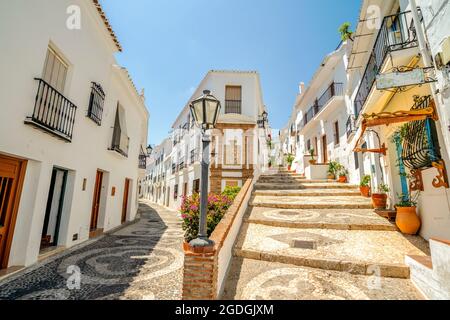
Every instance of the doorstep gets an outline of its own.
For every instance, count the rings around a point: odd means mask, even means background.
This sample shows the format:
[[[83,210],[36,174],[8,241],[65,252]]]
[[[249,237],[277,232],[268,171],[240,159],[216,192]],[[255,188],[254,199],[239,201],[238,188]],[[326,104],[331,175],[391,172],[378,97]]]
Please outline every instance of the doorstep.
[[[5,269],[1,269],[0,272],[0,282],[1,282],[11,276],[26,268],[23,266],[14,266],[16,267],[12,267]]]
[[[56,246],[58,247],[53,247],[45,250],[41,253],[38,256],[38,262],[40,262],[44,260],[62,252],[67,249],[66,248],[65,246]]]

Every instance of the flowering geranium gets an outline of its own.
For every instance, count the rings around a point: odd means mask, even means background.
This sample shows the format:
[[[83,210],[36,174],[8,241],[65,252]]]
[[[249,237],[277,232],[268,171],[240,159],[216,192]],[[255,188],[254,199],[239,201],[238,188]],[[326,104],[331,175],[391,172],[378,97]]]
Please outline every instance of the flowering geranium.
[[[200,197],[198,193],[191,196],[183,198],[180,210],[181,216],[183,220],[183,229],[185,232],[185,240],[189,242],[197,237],[199,228],[200,204]],[[230,197],[223,194],[218,194],[210,193],[208,197],[207,228],[208,236],[210,236],[223,217],[226,212],[233,202],[234,197]]]

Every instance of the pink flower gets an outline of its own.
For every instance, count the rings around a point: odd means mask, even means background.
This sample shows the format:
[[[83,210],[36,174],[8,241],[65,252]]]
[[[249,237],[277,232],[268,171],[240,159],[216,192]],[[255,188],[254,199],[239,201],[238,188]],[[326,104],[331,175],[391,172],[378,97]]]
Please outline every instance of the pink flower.
[[[199,210],[198,209],[198,206],[194,205],[191,205],[190,208],[190,210],[195,211]]]

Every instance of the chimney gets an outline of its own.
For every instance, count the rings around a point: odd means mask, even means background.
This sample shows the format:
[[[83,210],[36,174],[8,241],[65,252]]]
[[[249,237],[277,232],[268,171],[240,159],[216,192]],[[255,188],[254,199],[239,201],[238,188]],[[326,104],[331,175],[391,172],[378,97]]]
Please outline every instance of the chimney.
[[[305,90],[305,86],[304,82],[301,82],[299,85],[299,95],[303,94]]]

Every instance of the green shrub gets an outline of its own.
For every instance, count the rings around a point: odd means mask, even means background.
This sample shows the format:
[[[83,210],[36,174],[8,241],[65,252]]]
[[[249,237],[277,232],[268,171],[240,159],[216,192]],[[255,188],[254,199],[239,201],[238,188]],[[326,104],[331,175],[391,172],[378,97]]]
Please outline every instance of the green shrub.
[[[189,197],[184,197],[181,206],[180,211],[183,222],[182,227],[185,232],[185,241],[189,242],[197,237],[199,229],[200,205],[200,198],[199,194],[195,194]],[[223,194],[219,195],[211,193],[208,197],[207,222],[207,232],[209,237],[223,217],[226,212],[233,202],[233,199]]]
[[[241,187],[233,187],[227,186],[222,193],[222,195],[224,195],[231,199],[232,200],[234,200],[240,191],[241,189]]]

